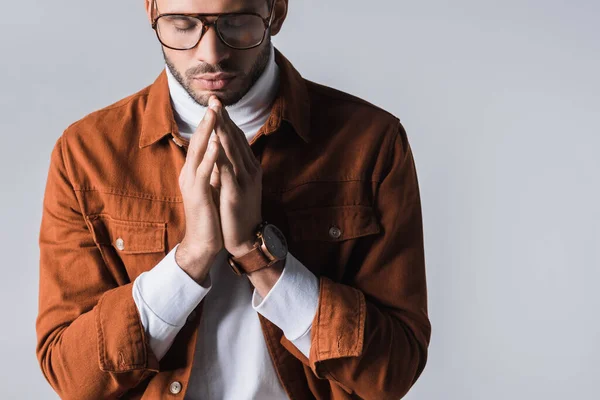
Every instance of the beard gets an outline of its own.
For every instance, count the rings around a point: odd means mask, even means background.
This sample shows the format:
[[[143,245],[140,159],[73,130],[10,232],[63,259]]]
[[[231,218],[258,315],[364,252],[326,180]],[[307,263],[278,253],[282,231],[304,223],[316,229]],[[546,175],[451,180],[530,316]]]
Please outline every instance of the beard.
[[[210,94],[200,94],[195,91],[189,83],[196,76],[206,73],[231,73],[236,75],[236,81],[241,82],[241,88],[233,92],[224,91],[216,95],[224,106],[234,105],[246,94],[259,78],[266,67],[270,56],[271,38],[269,33],[266,39],[266,43],[258,55],[249,72],[245,74],[241,71],[236,71],[235,66],[228,61],[213,67],[207,64],[191,68],[185,72],[185,79],[175,67],[166,54],[163,47],[161,46],[162,51],[165,62],[173,75],[176,79],[192,98],[201,106],[207,107]]]

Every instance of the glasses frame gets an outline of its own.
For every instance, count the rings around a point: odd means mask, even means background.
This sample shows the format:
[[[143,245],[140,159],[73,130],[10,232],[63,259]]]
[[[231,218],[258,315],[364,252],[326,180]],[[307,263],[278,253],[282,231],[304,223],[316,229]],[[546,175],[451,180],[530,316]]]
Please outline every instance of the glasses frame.
[[[155,32],[160,43],[164,46],[171,49],[184,51],[193,49],[198,45],[204,35],[211,26],[215,25],[215,31],[221,42],[228,47],[237,50],[248,50],[260,46],[263,42],[266,36],[266,32],[270,27],[272,22],[273,12],[275,0],[272,0],[269,15],[265,18],[260,14],[253,12],[242,12],[220,13],[169,13],[159,14],[152,20],[152,28]],[[228,44],[221,35],[220,31],[217,29],[216,24],[220,17],[231,15],[252,15],[260,17],[264,24],[264,31],[261,40],[258,44],[248,47],[235,47]],[[200,22],[202,27],[198,41],[191,47],[182,49],[169,46],[162,42],[157,27],[158,19],[165,16],[183,16],[197,18]],[[153,15],[155,9],[158,11],[156,0],[153,0],[151,8],[151,15]],[[205,21],[203,17],[212,17],[214,16],[218,17],[214,21],[210,22]]]

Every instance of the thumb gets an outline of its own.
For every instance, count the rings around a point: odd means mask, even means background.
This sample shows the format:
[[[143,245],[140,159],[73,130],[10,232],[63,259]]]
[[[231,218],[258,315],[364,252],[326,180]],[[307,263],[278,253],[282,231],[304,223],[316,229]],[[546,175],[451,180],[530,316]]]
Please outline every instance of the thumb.
[[[216,188],[220,189],[221,185],[221,177],[220,172],[215,162],[210,178],[210,185]]]
[[[211,185],[210,188],[212,195],[214,203],[218,211],[220,208],[220,187],[218,187],[218,188]]]
[[[218,170],[220,180],[219,182],[221,186],[227,186],[231,188],[237,186],[237,181],[232,163],[229,160],[227,156],[223,147],[219,141],[218,149],[219,153],[217,157],[215,165]]]
[[[210,181],[211,192],[212,192],[214,202],[218,210],[220,206],[220,194],[221,184],[220,173],[215,163],[211,174]]]

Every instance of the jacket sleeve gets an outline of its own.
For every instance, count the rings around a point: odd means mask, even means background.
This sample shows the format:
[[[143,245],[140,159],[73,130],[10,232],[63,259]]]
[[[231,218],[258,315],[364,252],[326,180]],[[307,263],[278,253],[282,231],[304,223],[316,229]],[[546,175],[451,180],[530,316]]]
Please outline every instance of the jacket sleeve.
[[[375,200],[375,210],[382,228],[380,233],[374,237],[360,238],[352,257],[360,260],[360,267],[349,284],[336,283],[325,276],[320,277],[319,305],[313,322],[310,353],[307,360],[284,336],[280,342],[319,378],[330,380],[349,393],[365,399],[400,399],[406,394],[421,374],[426,364],[431,328],[428,315],[421,205],[416,170],[411,150],[403,126],[398,122],[397,128],[389,130],[394,133],[388,141],[387,159]]]
[[[36,326],[37,339],[36,356],[46,379],[62,399],[116,398],[159,370],[158,361],[150,349],[132,294],[132,283],[118,286],[106,266],[82,214],[64,160],[65,141],[63,134],[56,142],[52,151],[43,202],[43,208],[39,238],[40,257],[39,272],[39,299]]]

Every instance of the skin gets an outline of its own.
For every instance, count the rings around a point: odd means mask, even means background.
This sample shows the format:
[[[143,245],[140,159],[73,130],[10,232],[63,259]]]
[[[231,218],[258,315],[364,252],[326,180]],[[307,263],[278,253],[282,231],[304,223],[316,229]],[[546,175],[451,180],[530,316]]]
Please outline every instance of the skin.
[[[162,47],[165,60],[174,76],[198,103],[209,108],[190,140],[185,162],[179,176],[179,184],[183,199],[186,221],[186,233],[175,254],[176,263],[199,284],[205,283],[211,266],[218,253],[224,248],[233,256],[238,257],[252,250],[255,243],[255,229],[261,221],[262,171],[259,161],[255,158],[243,132],[230,118],[224,106],[234,104],[242,98],[256,81],[264,69],[268,60],[270,37],[279,32],[287,14],[287,0],[276,0],[270,31],[261,45],[250,50],[234,50],[222,43],[214,29],[209,29],[195,48],[181,51]],[[188,13],[219,13],[252,10],[266,17],[269,13],[267,2],[259,0],[157,0],[159,13],[177,12]],[[282,274],[283,260],[270,267],[247,275],[263,299]],[[231,72],[238,75],[222,90],[204,90],[192,77],[205,73]],[[145,0],[146,10],[150,23],[154,17],[151,12],[151,0]],[[211,139],[212,131],[217,134]]]
[[[255,83],[267,64],[271,37],[277,34],[281,28],[287,13],[287,1],[277,0],[274,7],[273,21],[264,41],[261,45],[255,48],[246,50],[236,50],[228,47],[220,41],[214,29],[210,29],[203,35],[199,44],[193,49],[183,51],[170,49],[162,46],[163,57],[174,76],[196,102],[204,107],[208,107],[208,100],[211,94],[215,94],[225,106],[233,105],[241,99]],[[156,0],[159,13],[213,13],[236,12],[246,10],[256,12],[266,18],[269,14],[270,0]],[[217,91],[202,90],[198,82],[192,78],[201,74],[218,72],[231,73],[238,76],[225,89]],[[146,0],[146,10],[149,22],[153,20],[150,7],[151,1]],[[206,18],[212,22],[214,17]]]

